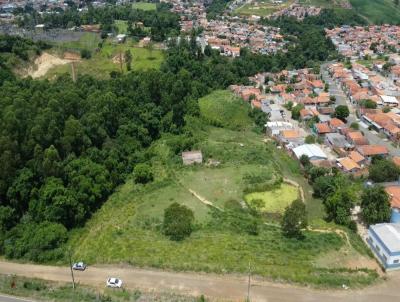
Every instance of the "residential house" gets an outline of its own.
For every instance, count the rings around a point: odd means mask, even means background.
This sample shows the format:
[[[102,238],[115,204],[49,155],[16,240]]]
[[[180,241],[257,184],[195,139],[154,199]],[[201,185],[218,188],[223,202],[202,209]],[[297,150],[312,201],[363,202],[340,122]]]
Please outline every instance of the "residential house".
[[[361,170],[361,166],[352,159],[349,157],[343,157],[345,158],[341,158],[337,159],[337,163],[340,169],[341,169],[345,172],[349,173],[353,173],[357,172]]]
[[[204,161],[203,160],[202,152],[197,150],[198,151],[192,151],[182,152],[182,160],[184,165],[200,164]]]
[[[311,160],[325,160],[329,158],[327,156],[319,146],[315,144],[304,144],[293,149],[293,152],[298,160],[302,157],[300,156],[306,155]]]
[[[380,224],[371,225],[368,230],[368,236],[367,241],[370,247],[379,261],[381,263],[385,270],[394,270],[400,268],[400,224],[396,223],[382,223]]]
[[[324,136],[329,133],[331,133],[334,131],[329,127],[328,123],[317,123],[313,125],[313,130],[316,134],[320,136]]]
[[[360,145],[362,146],[357,146],[356,149],[362,156],[368,159],[370,159],[374,156],[387,156],[389,153],[388,149],[384,146],[378,145]]]

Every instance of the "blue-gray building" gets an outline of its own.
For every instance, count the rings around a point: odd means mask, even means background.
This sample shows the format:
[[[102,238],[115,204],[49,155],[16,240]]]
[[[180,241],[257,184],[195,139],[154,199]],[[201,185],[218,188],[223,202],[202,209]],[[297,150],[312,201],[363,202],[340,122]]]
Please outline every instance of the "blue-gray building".
[[[368,238],[367,240],[372,250],[385,269],[386,270],[391,270],[400,269],[400,223],[381,223],[383,224],[370,225],[368,232]]]

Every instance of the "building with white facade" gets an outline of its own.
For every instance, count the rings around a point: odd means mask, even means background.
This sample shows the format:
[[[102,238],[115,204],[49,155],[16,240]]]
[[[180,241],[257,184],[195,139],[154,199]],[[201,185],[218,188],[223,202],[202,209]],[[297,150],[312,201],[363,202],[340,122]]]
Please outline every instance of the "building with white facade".
[[[381,224],[371,225],[368,230],[368,236],[367,240],[372,250],[382,265],[386,270],[391,270],[400,269],[400,223],[383,223]]]

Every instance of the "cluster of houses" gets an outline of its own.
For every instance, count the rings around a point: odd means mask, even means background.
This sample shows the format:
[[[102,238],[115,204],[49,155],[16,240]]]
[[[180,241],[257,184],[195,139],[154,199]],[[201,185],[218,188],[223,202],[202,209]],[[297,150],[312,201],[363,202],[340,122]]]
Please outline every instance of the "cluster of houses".
[[[229,56],[235,57],[240,55],[240,48],[247,47],[253,52],[263,54],[274,53],[279,50],[283,51],[286,44],[287,43],[284,38],[280,33],[280,29],[275,27],[265,26],[254,24],[249,24],[236,21],[210,20],[204,28],[204,36],[206,43],[214,49],[220,50],[222,54]]]
[[[400,83],[396,78],[394,74],[392,76],[388,75],[384,76],[379,72],[381,63],[376,65],[375,69],[370,69],[360,64],[353,63],[350,69],[347,68],[341,63],[330,64],[328,68],[329,73],[334,80],[343,90],[351,102],[351,105],[355,107],[362,123],[368,126],[370,130],[374,130],[385,135],[387,138],[396,143],[400,142],[400,109],[398,108],[400,101]],[[394,65],[393,72],[397,73],[400,69],[400,65]],[[396,54],[392,56],[394,60],[400,60],[399,56]],[[392,74],[391,69],[388,74]]]
[[[296,18],[298,20],[303,20],[305,17],[310,16],[314,16],[319,15],[321,11],[321,7],[311,6],[304,6],[297,3],[295,3],[291,5],[270,15],[270,18],[274,18],[272,19],[278,18],[283,16]]]
[[[383,54],[389,51],[394,52],[400,52],[400,46],[398,42],[400,39],[400,26],[390,25],[372,25],[367,27],[356,26],[358,27],[343,26],[339,28],[330,29],[326,29],[326,34],[337,48],[340,54],[346,57],[358,57],[362,58],[366,56],[376,54],[374,53]]]
[[[172,5],[171,12],[175,13],[180,16],[180,20],[181,32],[186,33],[190,33],[194,29],[200,27],[205,27],[207,23],[205,1],[199,0],[201,1],[195,1],[173,0],[163,0],[159,1],[168,3]]]
[[[260,109],[268,114],[269,120],[266,125],[267,134],[274,139],[281,145],[293,156],[298,159],[303,155],[307,155],[313,164],[319,166],[331,167],[335,166],[347,173],[352,173],[358,175],[365,173],[372,157],[377,155],[388,156],[390,151],[384,146],[371,144],[361,131],[349,127],[340,119],[333,117],[335,101],[325,90],[325,85],[318,74],[313,73],[312,69],[301,69],[303,70],[285,71],[277,73],[262,73],[250,78],[253,84],[252,86],[242,86],[232,85],[230,88],[236,95],[249,102],[252,106]],[[288,109],[298,106],[300,110],[299,117],[293,120]]]

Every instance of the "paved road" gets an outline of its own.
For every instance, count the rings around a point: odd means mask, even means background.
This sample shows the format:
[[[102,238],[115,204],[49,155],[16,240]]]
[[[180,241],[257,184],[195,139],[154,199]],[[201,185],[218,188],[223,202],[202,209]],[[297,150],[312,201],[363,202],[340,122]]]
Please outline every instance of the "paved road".
[[[228,275],[220,276],[209,274],[183,273],[177,273],[153,270],[137,269],[132,267],[104,266],[93,266],[84,272],[77,272],[75,276],[78,282],[100,288],[104,286],[106,278],[110,275],[120,277],[124,282],[126,288],[131,289],[137,288],[145,290],[171,291],[187,294],[198,295],[203,294],[207,296],[222,299],[229,299],[237,301],[243,301],[247,293],[247,278],[243,276]],[[260,280],[252,280],[251,295],[251,301],[298,302],[372,302],[391,302],[400,300],[399,284],[400,280],[400,273],[388,275],[388,280],[370,288],[354,291],[350,290],[322,291],[282,284],[268,282]],[[69,268],[5,262],[0,262],[0,272],[4,274],[14,274],[22,276],[33,277],[49,280],[64,282],[70,282],[70,275]]]
[[[357,118],[355,114],[354,106],[350,102],[348,98],[343,92],[342,90],[336,83],[329,75],[326,69],[328,64],[323,64],[321,67],[322,77],[329,85],[329,94],[336,96],[336,105],[348,105],[350,112],[349,118],[348,116],[347,121],[348,127],[352,123],[357,121]],[[393,146],[389,140],[385,140],[381,137],[375,132],[370,131],[367,129],[360,129],[364,134],[371,144],[380,145],[386,146],[392,156],[400,156],[400,149]]]
[[[16,297],[0,294],[0,302],[36,302],[34,301],[26,298],[22,298]]]

